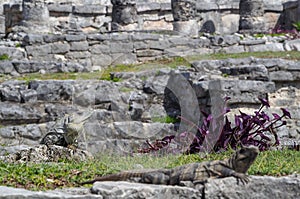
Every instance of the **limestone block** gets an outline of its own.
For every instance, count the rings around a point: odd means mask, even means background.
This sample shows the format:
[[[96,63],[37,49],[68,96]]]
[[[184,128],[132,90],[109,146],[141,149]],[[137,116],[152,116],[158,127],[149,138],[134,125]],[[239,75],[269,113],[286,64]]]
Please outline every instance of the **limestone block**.
[[[72,99],[73,91],[72,81],[58,81],[50,80],[48,81],[31,81],[29,87],[37,92],[37,99],[42,101],[53,102],[61,100],[68,100]]]
[[[157,41],[146,42],[148,43],[148,47],[152,49],[156,49],[163,50],[169,47],[170,45],[169,41],[167,40],[161,39]]]
[[[130,34],[124,33],[120,33],[122,34],[111,34],[110,37],[111,41],[117,41],[126,42],[126,41],[128,42],[132,35]]]
[[[37,123],[42,117],[42,111],[37,108],[39,107],[34,107],[30,104],[19,104],[7,102],[1,102],[0,105],[1,109],[0,110],[0,120],[2,124],[16,124],[33,123]]]
[[[221,67],[220,70],[223,74],[225,74],[233,76],[238,76],[240,80],[241,79],[254,80],[265,81],[269,81],[269,75],[268,71],[266,67],[262,65],[238,65],[240,66],[226,67]]]
[[[133,52],[133,43],[123,43],[115,42],[111,42],[110,45],[110,49],[111,53],[124,53]]]
[[[2,101],[19,102],[21,102],[21,97],[19,91],[13,88],[12,88],[5,87],[0,89]]]
[[[227,53],[241,53],[246,52],[244,46],[230,46],[228,47],[223,47],[220,51]]]
[[[122,64],[136,64],[137,62],[137,55],[134,53],[118,53],[110,55],[112,56],[112,63],[113,65]]]
[[[46,56],[51,53],[51,45],[49,44],[45,44],[43,45],[27,46],[25,48],[28,56],[38,57],[41,56]]]
[[[149,49],[145,49],[141,50],[137,50],[136,53],[137,57],[152,57],[161,56],[163,52],[164,51],[159,50]]]
[[[266,12],[264,15],[265,24],[268,29],[272,29],[277,26],[275,25],[277,24],[281,14],[280,13],[270,12]]]
[[[162,8],[161,7],[160,3],[156,2],[151,2],[153,3],[139,3],[136,5],[137,11],[138,13],[145,12],[152,12],[156,10],[158,11]]]
[[[176,198],[202,198],[202,191],[201,191],[187,187],[174,186],[158,185],[148,185],[146,186],[140,183],[119,182],[117,185],[115,182],[98,182],[92,187],[91,191],[92,193],[102,195],[105,199],[106,197],[117,198],[123,198],[121,197],[128,198],[128,197],[135,198],[163,198],[167,199]]]
[[[92,54],[109,54],[111,52],[110,47],[109,45],[103,44],[96,44],[98,45],[93,45],[90,50]]]
[[[227,14],[221,17],[221,24],[222,24],[221,28],[221,32],[224,34],[232,34],[238,32],[239,28],[239,15],[235,14]]]
[[[65,54],[65,57],[69,59],[86,59],[91,57],[91,53],[87,51],[71,51],[73,52],[69,52]]]
[[[131,37],[133,41],[138,41],[153,40],[158,40],[164,37],[165,36],[163,36],[159,34],[143,33],[136,33],[131,36]]]
[[[97,5],[93,4],[91,5],[75,5],[74,8],[73,12],[76,14],[103,14],[103,15],[107,14],[106,8],[108,7],[104,6],[96,4]]]
[[[137,41],[133,43],[133,45],[134,51],[142,49],[146,49],[149,48],[149,42],[141,41]],[[150,44],[152,43],[151,41]]]
[[[73,51],[87,51],[89,49],[89,45],[87,41],[77,41],[79,42],[75,41],[77,42],[70,42],[70,50]]]
[[[174,21],[173,24],[173,31],[174,31],[180,34],[187,36],[194,37],[198,37],[199,33],[199,28],[198,24],[196,20],[189,20],[187,21]]]
[[[236,183],[236,179],[232,177],[228,178],[220,179],[213,180],[209,179],[205,187],[205,197],[214,199],[221,198],[243,199],[250,198],[260,198],[264,199],[273,198],[297,198],[299,195],[298,191],[300,187],[300,181],[299,177],[293,176],[286,176],[277,178],[272,176],[251,176],[249,185],[242,186]]]
[[[0,34],[5,34],[6,31],[5,30],[6,26],[5,28],[5,17],[1,16],[0,17]]]
[[[21,90],[20,93],[21,97],[21,101],[24,103],[33,103],[37,101],[37,92],[35,90],[27,89],[25,90]]]
[[[225,95],[223,96],[227,96],[231,98],[229,102],[231,104],[257,104],[259,103],[258,96],[262,96],[266,94],[267,93],[276,91],[275,90],[275,86],[274,82],[255,81],[249,80],[215,80],[217,81],[221,81],[219,85],[221,85],[217,89],[221,90],[219,91]]]
[[[201,11],[199,12],[204,11],[210,11],[217,10],[219,9],[219,5],[215,2],[210,2],[196,1],[196,8],[198,12]]]
[[[70,49],[70,45],[67,43],[58,42],[50,44],[51,46],[51,53],[54,54],[63,54],[67,53]]]
[[[64,42],[66,37],[64,36],[66,35],[54,34],[47,34],[43,36],[44,41],[48,43],[59,42]]]
[[[73,5],[71,4],[66,4],[52,3],[54,4],[49,4],[48,7],[48,9],[50,13],[53,12],[69,13],[71,13],[73,9]]]
[[[44,42],[44,38],[46,38],[42,35],[36,34],[28,34],[24,37],[23,41],[25,46],[26,45],[41,44]]]
[[[46,6],[45,0],[23,0],[22,7],[22,25],[26,27],[28,29],[24,29],[28,32],[33,33],[39,32],[41,33],[45,33],[49,32],[49,11],[47,5]]]
[[[11,73],[15,72],[14,66],[13,66],[12,62],[8,61],[0,61],[0,73],[3,74],[13,74]]]
[[[91,59],[92,61],[92,65],[94,68],[95,69],[100,69],[100,68],[108,66],[112,64],[112,60],[111,56],[104,54],[99,54],[95,55],[92,55]]]
[[[249,51],[252,52],[256,52],[271,51],[276,52],[281,51],[285,51],[282,43],[272,43],[268,44],[262,45],[257,45],[249,46]]]
[[[254,39],[256,40],[250,39],[243,39],[245,40],[240,40],[239,44],[240,43],[242,45],[249,45],[249,46],[261,44],[265,44],[267,42],[263,39]]]
[[[300,51],[300,39],[297,39],[293,40],[287,40],[284,42],[284,46],[285,50],[290,51]]]

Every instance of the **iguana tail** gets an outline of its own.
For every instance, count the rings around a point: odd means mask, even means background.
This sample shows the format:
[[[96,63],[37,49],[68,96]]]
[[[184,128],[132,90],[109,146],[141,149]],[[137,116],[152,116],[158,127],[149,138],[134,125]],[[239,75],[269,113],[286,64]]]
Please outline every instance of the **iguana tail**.
[[[97,181],[124,181],[130,179],[130,178],[141,177],[144,175],[144,172],[121,172],[123,173],[112,174],[95,178],[94,180],[87,181],[80,183],[82,185],[87,184],[91,184]]]

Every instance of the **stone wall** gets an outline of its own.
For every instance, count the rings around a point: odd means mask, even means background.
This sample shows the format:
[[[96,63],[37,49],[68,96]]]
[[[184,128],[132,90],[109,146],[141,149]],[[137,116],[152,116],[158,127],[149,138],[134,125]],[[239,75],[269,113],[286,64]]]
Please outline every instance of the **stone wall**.
[[[223,34],[236,33],[239,29],[240,17],[240,0],[215,0],[195,1],[194,7],[195,13],[192,18],[183,23],[174,20],[174,13],[176,19],[176,14],[172,8],[171,0],[153,0],[133,1],[132,8],[116,4],[122,10],[113,9],[113,4],[108,0],[84,2],[78,1],[44,1],[44,11],[49,13],[48,22],[47,26],[38,30],[45,33],[59,33],[67,31],[82,31],[87,33],[98,32],[105,32],[113,30],[117,31],[160,30],[186,30],[182,33],[186,33],[187,29],[192,28],[191,32],[187,32],[191,36],[194,31],[215,32]],[[293,22],[299,21],[299,5],[296,1],[281,0],[283,1],[263,1],[263,13],[262,18],[265,24],[264,30],[269,30],[275,27],[279,23],[289,28]],[[0,9],[0,34],[8,33],[14,29],[20,30],[14,26],[18,24],[23,24],[26,19],[26,15],[21,1],[12,1],[2,0],[0,3],[4,3],[4,7]]]
[[[270,51],[283,51],[300,50],[300,40],[289,40],[287,36],[257,38],[248,36],[238,35],[240,34],[219,36],[209,35],[203,36],[199,38],[193,38],[170,34],[161,34],[155,31],[153,32],[144,32],[92,34],[86,34],[82,33],[58,35],[50,34],[17,34],[10,36],[14,40],[2,41],[0,48],[0,55],[7,54],[12,60],[10,67],[2,68],[2,73],[21,73],[36,72],[42,69],[48,71],[86,71],[99,70],[110,65],[125,64],[133,64],[157,59],[198,54],[223,53],[236,53],[247,52]],[[36,61],[52,62],[46,66],[36,64]],[[24,69],[25,64],[31,67]],[[34,65],[39,65],[39,67],[34,67]]]
[[[299,61],[292,61],[280,59],[259,59],[250,57],[242,59],[210,60],[194,61],[191,68],[179,67],[175,70],[169,69],[149,70],[135,73],[131,72],[113,73],[111,78],[120,79],[120,82],[92,80],[54,80],[6,81],[0,84],[1,99],[0,104],[0,121],[3,126],[0,130],[0,154],[10,153],[37,144],[53,124],[54,120],[60,117],[65,113],[84,112],[94,110],[93,114],[86,124],[78,139],[81,148],[85,148],[94,154],[105,151],[130,152],[137,149],[147,140],[155,140],[171,134],[178,135],[185,131],[194,132],[196,128],[191,128],[191,124],[183,121],[179,124],[169,124],[164,122],[167,116],[175,117],[179,115],[194,123],[200,123],[201,118],[199,109],[213,110],[218,103],[213,103],[222,96],[230,96],[229,107],[233,109],[231,116],[239,110],[251,113],[260,106],[258,97],[268,98],[272,107],[267,112],[275,112],[281,115],[281,108],[287,108],[291,113],[292,119],[288,120],[287,126],[281,128],[278,132],[283,145],[299,145],[300,134],[299,129],[300,114],[299,103],[299,84],[300,76]],[[33,66],[19,64],[19,70],[38,68],[39,64],[37,62]],[[188,147],[189,142],[181,143],[178,149]],[[221,96],[215,96],[218,92]],[[172,82],[176,82],[175,86]]]

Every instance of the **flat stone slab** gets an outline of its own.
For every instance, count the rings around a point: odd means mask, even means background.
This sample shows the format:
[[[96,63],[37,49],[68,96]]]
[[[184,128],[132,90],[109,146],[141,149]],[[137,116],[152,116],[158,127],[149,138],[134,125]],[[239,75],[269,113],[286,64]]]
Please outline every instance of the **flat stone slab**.
[[[118,198],[129,198],[133,199],[152,198],[177,199],[178,198],[202,198],[222,199],[229,198],[234,199],[247,198],[261,198],[265,199],[272,198],[300,198],[300,175],[296,175],[279,177],[267,176],[251,176],[248,184],[242,184],[233,177],[218,179],[209,179],[204,185],[200,184],[194,186],[192,183],[184,183],[188,186],[178,186],[158,185],[137,183],[120,181],[116,182],[98,182],[94,183],[91,189],[81,187],[60,189],[45,191],[30,191],[24,189],[0,186],[0,198],[10,199],[15,198],[21,199],[30,198],[47,198],[66,199],[97,198],[107,198],[111,199]]]
[[[41,191],[31,191],[24,189],[1,186],[0,187],[0,198],[3,199],[22,199],[33,198],[54,199],[64,198],[67,199],[80,199],[91,198],[89,199],[97,198],[101,199],[104,198],[100,195],[96,195],[90,194],[88,189],[87,188],[83,189],[74,189],[73,191],[69,190],[64,190],[60,191],[54,190],[56,191],[49,191],[45,192]]]

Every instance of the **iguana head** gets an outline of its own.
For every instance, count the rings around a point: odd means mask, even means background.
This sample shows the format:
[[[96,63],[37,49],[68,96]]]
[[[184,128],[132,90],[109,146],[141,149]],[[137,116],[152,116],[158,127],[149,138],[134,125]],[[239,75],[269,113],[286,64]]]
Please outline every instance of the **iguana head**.
[[[246,146],[248,147],[243,147],[235,152],[228,161],[228,162],[233,169],[237,172],[242,173],[246,173],[249,168],[252,164],[256,158],[259,152],[259,151],[258,147],[252,146]]]

